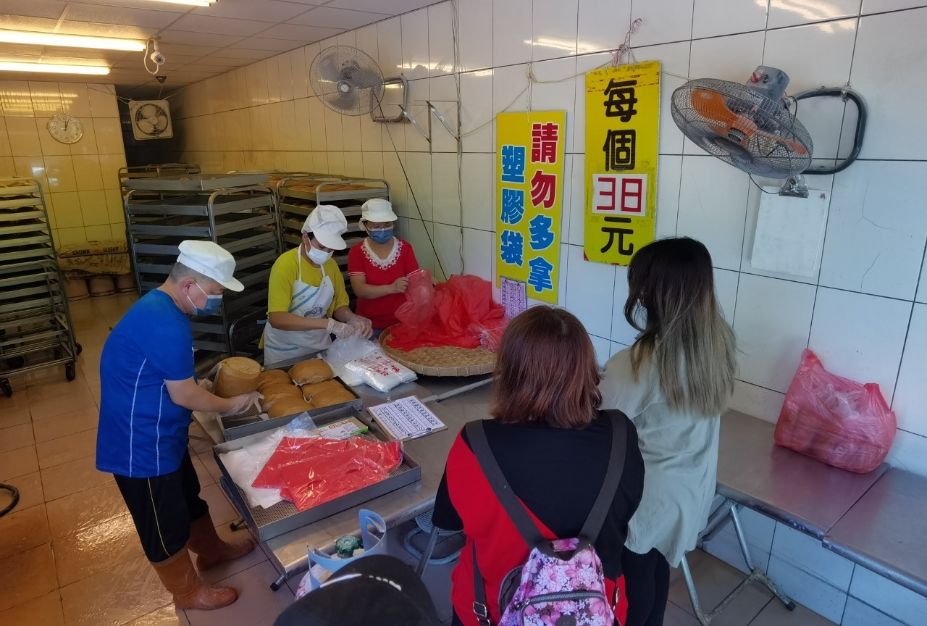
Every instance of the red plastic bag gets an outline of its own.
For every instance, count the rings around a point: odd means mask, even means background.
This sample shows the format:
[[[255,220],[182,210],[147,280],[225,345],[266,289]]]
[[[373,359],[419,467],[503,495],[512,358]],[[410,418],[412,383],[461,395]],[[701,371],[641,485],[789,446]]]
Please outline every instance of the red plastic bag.
[[[891,447],[896,433],[896,419],[875,383],[862,384],[833,374],[827,371],[818,357],[810,350],[803,351],[801,363],[788,389],[775,431],[775,443],[833,466],[857,473],[866,473],[875,469],[883,462]]]
[[[469,275],[452,276],[447,282],[432,286],[430,273],[423,269],[409,276],[409,284],[406,291],[406,301],[395,312],[399,323],[390,327],[389,346],[407,351],[426,346],[455,346],[465,348],[475,348],[481,346],[493,351],[497,348],[506,324],[504,308],[492,300],[492,284],[478,277]]]
[[[292,502],[301,511],[306,510],[385,479],[402,461],[401,445],[397,440],[383,443],[368,440],[362,437],[354,437],[344,440],[332,440],[321,438],[302,438],[284,437],[262,470],[254,480],[252,486],[260,488],[279,488],[282,497]]]

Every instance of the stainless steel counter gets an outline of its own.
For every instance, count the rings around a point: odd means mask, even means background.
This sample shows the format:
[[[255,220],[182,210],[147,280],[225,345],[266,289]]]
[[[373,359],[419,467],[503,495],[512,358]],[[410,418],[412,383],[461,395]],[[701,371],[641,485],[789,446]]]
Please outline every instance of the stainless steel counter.
[[[924,541],[924,532],[927,528],[927,502],[925,498],[925,478],[902,470],[892,469],[879,479],[875,484],[836,524],[824,539],[824,547],[863,565],[869,569],[927,597],[927,545]]]
[[[722,418],[717,482],[719,494],[774,518],[818,538],[822,538],[879,479],[889,468],[884,464],[869,474],[856,474],[835,468],[776,445],[774,441],[774,425],[735,411],[728,411]]]
[[[491,374],[471,377],[436,377],[422,376],[416,381],[401,385],[386,393],[380,392],[367,385],[361,385],[350,388],[363,400],[365,408],[410,396],[416,396],[423,402],[441,401],[472,390],[488,386],[491,381]],[[215,414],[194,412],[191,417],[200,425],[214,445],[224,441],[221,428],[215,418]]]
[[[308,548],[331,550],[337,537],[358,532],[358,509],[363,508],[371,509],[383,517],[389,528],[401,524],[432,508],[450,447],[458,433],[466,422],[488,417],[489,387],[491,376],[460,378],[444,378],[422,377],[418,381],[397,387],[388,394],[382,394],[365,385],[352,388],[364,401],[366,407],[412,395],[427,403],[430,409],[447,425],[447,429],[404,443],[405,449],[421,466],[422,478],[420,482],[394,491],[342,512],[269,540],[265,544],[281,576],[274,584],[279,586],[286,577],[306,569]],[[215,420],[195,412],[194,417],[216,444],[222,442],[222,433]]]
[[[422,481],[381,496],[361,505],[270,540],[266,543],[279,570],[286,576],[305,569],[307,565],[307,552],[309,548],[332,549],[334,540],[343,535],[356,533],[358,529],[358,512],[360,508],[371,509],[383,517],[389,527],[397,526],[432,508],[451,445],[465,423],[488,416],[489,389],[485,386],[445,400],[428,402],[429,408],[447,425],[447,429],[404,443],[406,449],[422,468]]]

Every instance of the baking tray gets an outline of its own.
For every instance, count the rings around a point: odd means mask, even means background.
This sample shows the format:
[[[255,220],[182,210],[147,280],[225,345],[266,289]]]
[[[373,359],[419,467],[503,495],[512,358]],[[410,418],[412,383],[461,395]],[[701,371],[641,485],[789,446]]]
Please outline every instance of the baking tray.
[[[421,466],[403,450],[403,463],[384,480],[304,511],[299,511],[291,502],[283,501],[267,509],[249,506],[245,495],[233,482],[221,460],[222,453],[238,449],[259,438],[264,431],[217,445],[213,448],[214,457],[221,472],[223,487],[235,507],[259,541],[263,542],[369,501],[388,493],[421,481]],[[360,411],[348,408],[334,412],[321,424],[352,416],[369,425],[371,434],[381,441],[389,440],[373,423],[364,419]],[[265,431],[277,427],[264,422]]]
[[[253,408],[241,415],[219,418],[219,425],[226,441],[242,438],[268,429],[286,425],[303,412],[275,418],[261,419],[256,408]],[[311,410],[305,412],[316,422],[320,419],[327,420],[333,415],[343,415],[343,411],[361,411],[364,407],[364,402],[351,387],[339,378],[335,376],[334,380],[338,381],[355,398],[351,401]],[[311,357],[294,360],[292,364],[282,364],[278,367],[264,368],[286,370],[294,364]],[[215,373],[208,376],[213,384]]]
[[[124,187],[130,189],[156,191],[212,191],[222,189],[264,184],[267,180],[267,174],[236,174],[232,175],[218,174],[197,174],[193,175],[171,176],[162,176],[154,178],[125,179],[122,183]]]

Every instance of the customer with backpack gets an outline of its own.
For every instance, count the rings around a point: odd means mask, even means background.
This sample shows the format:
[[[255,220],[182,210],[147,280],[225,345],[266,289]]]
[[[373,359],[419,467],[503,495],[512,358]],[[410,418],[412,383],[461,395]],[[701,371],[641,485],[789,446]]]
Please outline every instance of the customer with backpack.
[[[490,413],[495,419],[471,423],[459,434],[450,451],[432,519],[437,528],[463,531],[467,541],[452,577],[453,624],[485,626],[492,624],[584,624],[609,626],[616,617],[623,622],[625,607],[620,558],[629,520],[641,499],[644,466],[633,426],[621,412],[600,413],[599,377],[593,346],[581,323],[567,311],[539,305],[513,319],[505,332],[498,355]]]
[[[624,309],[625,319],[641,333],[632,347],[609,359],[601,384],[603,407],[623,411],[636,425],[646,470],[643,498],[630,524],[623,560],[629,604],[628,626],[661,626],[668,596],[669,566],[678,566],[686,552],[695,548],[698,535],[707,521],[716,486],[720,416],[733,391],[736,362],[734,334],[722,316],[715,294],[711,256],[703,244],[687,237],[659,240],[638,250],[628,269],[629,294]]]

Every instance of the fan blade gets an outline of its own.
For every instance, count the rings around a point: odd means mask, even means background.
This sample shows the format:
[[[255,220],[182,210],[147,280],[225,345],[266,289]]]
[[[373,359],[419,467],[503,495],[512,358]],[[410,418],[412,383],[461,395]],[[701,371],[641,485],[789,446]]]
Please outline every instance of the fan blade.
[[[374,68],[364,67],[359,67],[353,74],[351,79],[353,84],[360,88],[373,88],[382,83],[383,79],[382,76],[378,70]]]
[[[143,133],[147,134],[151,134],[155,129],[154,125],[146,119],[144,119],[137,122],[138,127]]]
[[[356,91],[353,90],[347,93],[341,93],[331,94],[323,98],[326,104],[334,109],[342,112],[349,113],[355,108],[358,100]]]
[[[766,142],[781,146],[788,150],[791,154],[802,157],[809,156],[808,151],[804,145],[800,142],[792,140],[782,136],[762,131],[757,131],[756,135]]]
[[[338,81],[341,74],[340,69],[335,62],[334,55],[330,54],[324,54],[319,61],[319,74],[322,79],[333,83]]]

